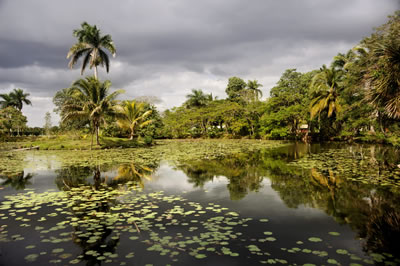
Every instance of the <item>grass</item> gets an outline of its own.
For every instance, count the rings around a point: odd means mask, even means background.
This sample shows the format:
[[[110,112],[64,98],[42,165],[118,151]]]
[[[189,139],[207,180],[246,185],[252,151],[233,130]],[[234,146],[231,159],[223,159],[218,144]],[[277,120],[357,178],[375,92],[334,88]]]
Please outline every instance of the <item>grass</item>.
[[[91,144],[91,137],[85,138],[73,137],[66,135],[60,136],[53,136],[49,137],[45,136],[37,137],[28,137],[23,139],[19,139],[15,142],[4,142],[0,143],[0,150],[12,150],[24,148],[37,147],[41,150],[88,150],[92,149],[94,150],[116,148],[133,148],[142,146],[146,146],[142,141],[138,140],[132,140],[120,138],[104,137],[100,138],[100,146],[96,144],[95,139],[93,142],[93,147]]]

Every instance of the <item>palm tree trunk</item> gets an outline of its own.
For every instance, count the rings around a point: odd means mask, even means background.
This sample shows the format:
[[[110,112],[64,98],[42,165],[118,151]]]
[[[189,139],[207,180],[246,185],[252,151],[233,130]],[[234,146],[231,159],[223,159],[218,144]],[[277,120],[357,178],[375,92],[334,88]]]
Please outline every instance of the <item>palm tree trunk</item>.
[[[94,129],[95,128],[93,128],[91,136],[91,143],[90,150],[92,150],[93,143]]]
[[[97,145],[100,145],[99,138],[99,127],[100,126],[96,125],[96,139]]]
[[[98,78],[98,72],[96,64],[94,67],[94,76],[97,81]]]

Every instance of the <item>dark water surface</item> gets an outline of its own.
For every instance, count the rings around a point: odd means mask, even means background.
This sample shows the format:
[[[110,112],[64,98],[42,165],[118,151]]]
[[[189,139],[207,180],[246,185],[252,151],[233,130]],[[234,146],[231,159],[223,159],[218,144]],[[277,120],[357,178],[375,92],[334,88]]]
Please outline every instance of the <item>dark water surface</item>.
[[[331,144],[320,145],[290,144],[279,148],[261,150],[250,154],[240,153],[218,160],[164,161],[153,167],[134,164],[62,168],[56,157],[45,158],[26,153],[32,163],[21,173],[1,177],[0,204],[0,265],[191,265],[256,265],[260,264],[317,265],[358,265],[379,264],[396,265],[400,263],[400,223],[399,154],[394,148],[379,146]]]

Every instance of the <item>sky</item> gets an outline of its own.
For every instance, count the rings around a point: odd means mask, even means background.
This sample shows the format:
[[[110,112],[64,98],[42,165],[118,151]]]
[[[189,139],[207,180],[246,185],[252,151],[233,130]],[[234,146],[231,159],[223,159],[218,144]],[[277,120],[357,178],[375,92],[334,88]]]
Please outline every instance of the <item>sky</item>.
[[[59,118],[53,111],[52,98],[57,91],[70,86],[72,82],[87,75],[93,75],[93,70],[88,69],[80,76],[80,61],[73,69],[69,69],[66,56],[70,47],[77,42],[72,33],[84,21],[98,26],[103,34],[111,34],[117,50],[116,58],[111,58],[110,73],[99,69],[99,79],[112,81],[111,91],[122,88],[127,92],[119,98],[131,99],[150,95],[160,100],[156,105],[161,111],[182,104],[192,89],[200,89],[221,99],[226,97],[225,90],[229,77],[238,76],[246,81],[256,79],[263,85],[262,90],[265,99],[284,71],[291,68],[304,72],[319,68],[324,64],[328,65],[337,53],[347,51],[373,32],[373,28],[385,23],[388,15],[400,8],[400,0],[349,0],[345,1],[329,0],[240,0],[147,0],[139,1],[73,0],[65,1],[43,0],[0,0],[0,93],[7,93],[18,87],[29,93],[33,106],[24,106],[23,113],[28,117],[28,126],[43,126],[45,113],[52,112],[53,125],[57,125]]]

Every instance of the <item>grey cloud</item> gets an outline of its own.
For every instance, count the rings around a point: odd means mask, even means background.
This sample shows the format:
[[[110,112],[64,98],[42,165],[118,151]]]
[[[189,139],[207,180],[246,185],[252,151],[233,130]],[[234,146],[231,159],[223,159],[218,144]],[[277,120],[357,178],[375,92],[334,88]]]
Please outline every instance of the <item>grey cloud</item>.
[[[126,97],[152,95],[160,97],[166,107],[180,104],[191,88],[202,88],[222,98],[228,77],[235,75],[248,79],[257,79],[264,82],[264,93],[278,80],[280,74],[287,68],[297,68],[302,71],[308,71],[330,61],[337,52],[344,52],[372,32],[372,28],[386,22],[386,17],[400,7],[398,0],[351,0],[343,2],[335,0],[280,0],[256,0],[252,1],[232,0],[208,0],[198,1],[176,0],[123,1],[113,2],[104,0],[76,1],[26,0],[22,1],[0,0],[0,90],[18,86],[28,90],[33,96],[44,97],[42,101],[50,99],[57,90],[69,86],[73,80],[79,79],[79,63],[74,70],[67,70],[68,61],[65,57],[68,50],[76,41],[72,35],[72,30],[78,28],[83,20],[95,24],[106,34],[111,34],[117,48],[117,59],[112,59],[110,73],[100,70],[100,79],[111,79],[114,89],[127,89]],[[37,124],[42,124],[42,118],[29,117]],[[84,75],[91,75],[92,71],[88,69]]]

